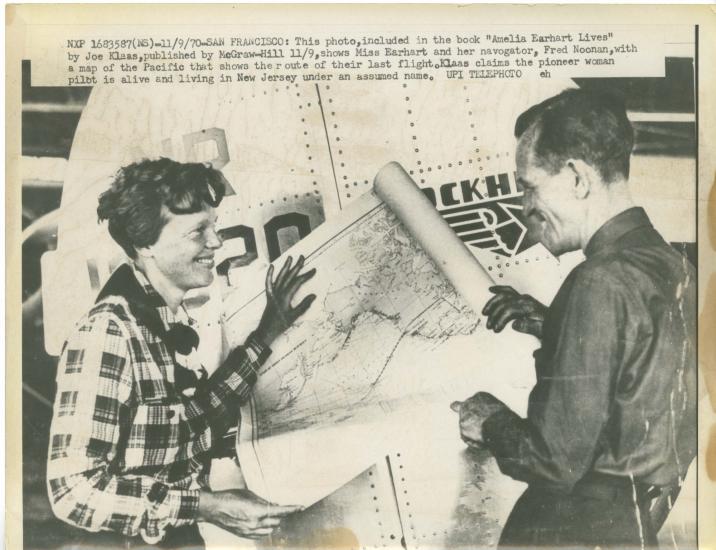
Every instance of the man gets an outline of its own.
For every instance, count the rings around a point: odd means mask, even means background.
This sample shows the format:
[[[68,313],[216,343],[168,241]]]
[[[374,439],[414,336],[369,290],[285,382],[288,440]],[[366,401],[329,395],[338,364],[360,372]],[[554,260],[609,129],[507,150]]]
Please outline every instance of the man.
[[[484,309],[487,328],[499,332],[511,321],[514,329],[540,337],[542,346],[535,354],[537,381],[530,395],[527,418],[521,418],[491,394],[481,393],[453,406],[460,411],[460,433],[468,445],[485,446],[493,453],[503,473],[529,484],[504,525],[500,547],[642,547],[656,545],[657,520],[649,512],[654,496],[674,496],[696,451],[695,273],[693,267],[655,232],[644,210],[633,205],[627,184],[633,132],[622,104],[613,98],[580,90],[568,90],[526,111],[517,119],[517,178],[523,189],[523,212],[547,249],[556,256],[582,248],[586,259],[569,274],[548,308],[509,287],[497,287]]]
[[[181,303],[187,290],[208,286],[213,279],[214,253],[222,245],[215,228],[217,207],[224,195],[225,181],[220,172],[202,164],[181,164],[165,158],[134,163],[120,170],[108,191],[99,196],[99,221],[107,220],[109,232],[132,260],[115,271],[94,305],[69,336],[59,360],[56,397],[48,461],[48,489],[53,511],[59,518],[90,531],[112,531],[117,535],[95,539],[128,546],[147,543],[165,547],[203,547],[196,522],[210,522],[244,537],[268,536],[286,515],[300,508],[270,504],[248,490],[213,492],[206,489],[211,450],[229,427],[237,424],[240,404],[249,394],[260,367],[270,353],[270,343],[308,309],[315,296],[309,295],[295,307],[290,304],[297,290],[316,270],[301,273],[303,257],[292,268],[290,257],[274,281],[272,267],[268,271],[266,281],[267,304],[258,327],[208,379],[194,351],[199,340]]]

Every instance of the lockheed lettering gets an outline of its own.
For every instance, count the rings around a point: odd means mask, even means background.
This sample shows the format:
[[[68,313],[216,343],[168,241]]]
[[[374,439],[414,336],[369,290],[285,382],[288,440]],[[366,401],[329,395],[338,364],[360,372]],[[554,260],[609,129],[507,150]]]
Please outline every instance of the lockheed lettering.
[[[528,237],[522,214],[521,195],[514,180],[514,174],[500,173],[485,177],[484,182],[487,195],[483,195],[478,188],[481,178],[468,179],[441,184],[437,189],[430,187],[421,189],[460,239],[467,245],[484,250],[489,250],[504,257],[513,257],[536,243]]]

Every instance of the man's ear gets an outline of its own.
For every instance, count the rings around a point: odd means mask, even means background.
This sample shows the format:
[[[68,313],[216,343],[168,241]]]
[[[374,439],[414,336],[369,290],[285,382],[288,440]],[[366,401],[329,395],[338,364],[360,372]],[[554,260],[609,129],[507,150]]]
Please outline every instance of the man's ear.
[[[580,159],[568,159],[565,164],[568,170],[570,170],[574,177],[574,181],[572,190],[575,198],[582,200],[587,198],[593,190],[593,187],[596,183],[597,172],[589,164]]]

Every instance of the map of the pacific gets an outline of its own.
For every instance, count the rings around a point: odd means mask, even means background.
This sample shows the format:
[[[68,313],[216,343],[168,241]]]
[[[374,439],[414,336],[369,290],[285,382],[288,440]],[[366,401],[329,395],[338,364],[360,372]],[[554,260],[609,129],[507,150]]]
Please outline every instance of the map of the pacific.
[[[335,223],[321,228],[299,244],[292,254],[304,253],[307,267],[317,267],[317,274],[310,286],[318,295],[309,313],[277,342],[268,361],[260,372],[259,382],[254,391],[259,436],[274,435],[287,431],[349,420],[360,414],[363,418],[388,413],[403,402],[436,391],[450,366],[451,351],[467,352],[476,345],[475,335],[481,325],[478,317],[463,301],[430,258],[413,239],[389,208],[371,193],[351,208],[352,217],[338,222],[345,225],[335,232]],[[258,296],[228,319],[228,328],[260,315],[264,297]]]

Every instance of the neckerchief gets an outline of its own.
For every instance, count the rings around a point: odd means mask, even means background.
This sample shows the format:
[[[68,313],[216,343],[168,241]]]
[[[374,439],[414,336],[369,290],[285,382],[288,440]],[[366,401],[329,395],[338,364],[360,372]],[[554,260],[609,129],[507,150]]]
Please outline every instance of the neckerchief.
[[[176,353],[187,355],[199,345],[199,336],[193,328],[181,323],[175,323],[167,330],[156,308],[167,305],[159,295],[151,296],[146,293],[135,276],[131,267],[127,264],[123,264],[115,270],[98,295],[96,303],[110,296],[119,296],[125,299],[133,316],[153,334],[163,342],[174,360],[175,376],[175,385],[178,391],[186,395],[193,394],[196,389],[207,380],[206,371],[202,368],[201,376],[197,376],[195,372],[178,364],[176,360]]]

